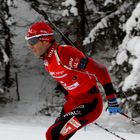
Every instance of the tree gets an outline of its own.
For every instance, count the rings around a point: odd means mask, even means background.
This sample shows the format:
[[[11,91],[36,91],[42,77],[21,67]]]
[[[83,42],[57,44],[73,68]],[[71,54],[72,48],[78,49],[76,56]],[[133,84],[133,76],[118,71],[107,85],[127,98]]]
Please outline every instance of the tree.
[[[121,44],[119,46],[115,56],[113,68],[114,71],[117,76],[119,87],[119,92],[124,92],[126,97],[125,96],[124,104],[128,105],[123,107],[125,108],[124,109],[129,112],[133,111],[132,112],[132,116],[136,117],[137,116],[140,114],[140,108],[139,104],[140,100],[140,76],[140,51],[139,47],[140,41],[140,12],[139,14],[140,6],[140,2],[133,11],[133,12],[130,18],[127,20],[126,25],[125,32],[126,30],[126,35],[123,40]]]
[[[3,86],[5,87],[9,87],[10,85],[10,69],[11,65],[10,63],[10,59],[12,55],[11,49],[12,47],[12,42],[11,40],[12,34],[10,30],[10,26],[12,22],[12,17],[10,13],[9,8],[8,1],[6,0],[1,0],[0,11],[0,32],[1,30],[0,38],[0,42],[1,50],[0,48],[1,63],[3,63],[3,70],[2,70],[4,73],[4,79]]]

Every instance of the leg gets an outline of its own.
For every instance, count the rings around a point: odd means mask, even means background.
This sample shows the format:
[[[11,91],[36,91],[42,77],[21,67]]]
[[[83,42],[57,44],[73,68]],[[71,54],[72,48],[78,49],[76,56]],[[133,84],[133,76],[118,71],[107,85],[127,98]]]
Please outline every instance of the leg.
[[[84,104],[77,107],[70,112],[69,111],[66,115],[65,113],[64,115],[59,117],[56,121],[48,130],[46,134],[46,136],[47,140],[67,140],[71,138],[75,133],[78,130],[88,124],[92,122],[98,118],[102,111],[102,101],[100,93],[99,95],[95,96],[97,97],[93,99],[93,102]],[[63,136],[60,133],[60,132],[64,126],[74,115],[78,120],[80,122],[81,126],[73,132],[67,135]]]
[[[57,121],[50,127],[49,127],[48,131],[47,129],[46,138],[48,140],[68,140],[73,134],[74,136],[74,134],[77,130],[74,132],[67,134],[69,135],[62,136],[60,133],[60,132],[65,125],[69,120],[65,119],[66,120],[63,120],[62,119]]]

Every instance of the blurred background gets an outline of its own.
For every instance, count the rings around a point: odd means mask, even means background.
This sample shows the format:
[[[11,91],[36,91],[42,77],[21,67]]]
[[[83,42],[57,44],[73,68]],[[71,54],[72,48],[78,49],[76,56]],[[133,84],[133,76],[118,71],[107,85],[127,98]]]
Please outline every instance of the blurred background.
[[[133,117],[140,117],[140,5],[139,0],[0,0],[0,75],[0,117],[9,115],[10,113],[23,115],[32,114],[42,114],[48,116],[56,116],[60,110],[64,100],[62,99],[63,95],[63,88],[57,83],[45,72],[43,62],[39,59],[35,57],[29,49],[25,39],[25,34],[30,25],[38,21],[44,20],[44,16],[36,11],[36,9],[43,9],[49,17],[50,20],[67,36],[74,42],[75,46],[89,56],[103,63],[107,66],[112,77],[112,80],[115,87],[123,109],[127,114]],[[55,36],[60,44],[65,44],[60,34],[55,30]],[[102,94],[104,92],[101,87]]]

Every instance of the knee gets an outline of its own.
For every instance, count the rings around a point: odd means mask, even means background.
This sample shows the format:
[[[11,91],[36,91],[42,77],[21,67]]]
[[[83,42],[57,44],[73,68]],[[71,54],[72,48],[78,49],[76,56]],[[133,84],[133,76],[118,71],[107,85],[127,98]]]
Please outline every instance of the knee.
[[[46,133],[46,140],[58,140],[60,136],[59,131],[60,133],[59,129],[61,128],[57,125],[53,125],[49,127]]]
[[[46,140],[52,140],[51,128],[48,128],[48,129],[45,136],[46,136]]]

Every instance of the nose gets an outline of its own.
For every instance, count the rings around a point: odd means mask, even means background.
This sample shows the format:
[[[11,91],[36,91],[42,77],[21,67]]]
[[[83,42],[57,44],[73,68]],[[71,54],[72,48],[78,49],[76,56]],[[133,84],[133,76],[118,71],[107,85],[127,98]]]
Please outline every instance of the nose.
[[[35,52],[35,49],[33,45],[31,45],[27,46],[31,49],[31,51]]]

